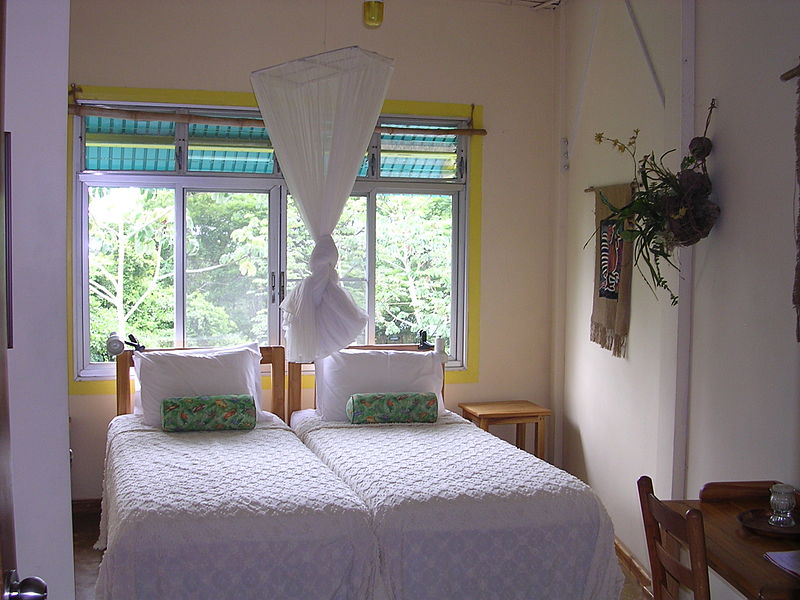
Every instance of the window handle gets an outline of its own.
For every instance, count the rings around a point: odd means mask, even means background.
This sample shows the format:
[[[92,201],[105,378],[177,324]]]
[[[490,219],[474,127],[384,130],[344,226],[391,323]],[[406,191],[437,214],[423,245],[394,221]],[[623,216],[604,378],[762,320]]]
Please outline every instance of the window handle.
[[[271,298],[270,302],[275,304],[275,298],[276,280],[275,273],[273,270],[270,274],[270,282]]]
[[[175,156],[176,160],[177,168],[179,171],[183,169],[182,160],[182,147],[178,146],[175,151]]]
[[[370,175],[371,177],[375,177],[375,171],[376,171],[375,167],[376,159],[375,154],[371,154],[370,157]]]
[[[281,303],[285,296],[286,279],[286,275],[285,271],[281,271],[280,276],[279,300]]]

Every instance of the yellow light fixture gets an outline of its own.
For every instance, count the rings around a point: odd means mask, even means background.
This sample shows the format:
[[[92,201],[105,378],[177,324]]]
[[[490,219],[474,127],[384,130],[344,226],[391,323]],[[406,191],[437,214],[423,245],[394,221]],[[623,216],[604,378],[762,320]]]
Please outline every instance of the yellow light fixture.
[[[372,28],[377,28],[382,24],[384,12],[383,0],[365,0],[363,3],[363,22],[365,26]]]

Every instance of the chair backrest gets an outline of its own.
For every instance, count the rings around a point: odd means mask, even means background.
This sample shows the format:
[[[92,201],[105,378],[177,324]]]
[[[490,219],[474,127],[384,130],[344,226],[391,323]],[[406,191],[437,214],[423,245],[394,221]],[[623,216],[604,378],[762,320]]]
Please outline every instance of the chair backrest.
[[[682,516],[666,506],[654,495],[652,480],[647,476],[642,476],[637,483],[652,574],[654,600],[677,600],[679,585],[692,590],[695,600],[710,600],[707,560],[702,513],[695,509],[690,509]],[[682,549],[688,552],[688,567],[681,559]]]

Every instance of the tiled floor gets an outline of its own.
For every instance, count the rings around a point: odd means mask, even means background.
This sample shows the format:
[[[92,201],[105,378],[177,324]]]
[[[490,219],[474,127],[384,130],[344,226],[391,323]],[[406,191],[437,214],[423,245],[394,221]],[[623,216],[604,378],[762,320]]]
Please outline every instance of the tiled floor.
[[[93,545],[97,539],[99,530],[99,515],[95,513],[73,515],[73,531],[75,566],[76,600],[94,600],[94,586],[96,581],[102,553],[93,549]],[[638,585],[633,577],[623,569],[626,576],[626,582],[619,600],[645,600]],[[557,600],[568,600],[566,599],[553,599]]]
[[[73,534],[74,550],[75,572],[76,600],[95,600],[94,589],[102,553],[92,548],[98,537],[99,531],[99,515],[95,513],[73,514]]]
[[[631,573],[623,566],[622,570],[625,576],[625,583],[619,600],[652,600],[652,596],[645,595],[642,591],[641,586]]]

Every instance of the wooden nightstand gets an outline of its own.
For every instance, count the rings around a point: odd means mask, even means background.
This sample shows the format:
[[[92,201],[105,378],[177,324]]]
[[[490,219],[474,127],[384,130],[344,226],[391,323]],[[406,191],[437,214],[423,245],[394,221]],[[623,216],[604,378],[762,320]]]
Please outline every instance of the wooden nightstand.
[[[501,401],[497,402],[468,402],[459,404],[464,417],[477,424],[481,429],[488,431],[489,426],[495,424],[516,424],[516,447],[525,449],[525,427],[527,423],[535,423],[535,455],[544,459],[546,439],[545,418],[552,415],[552,410],[540,406],[528,401]]]

